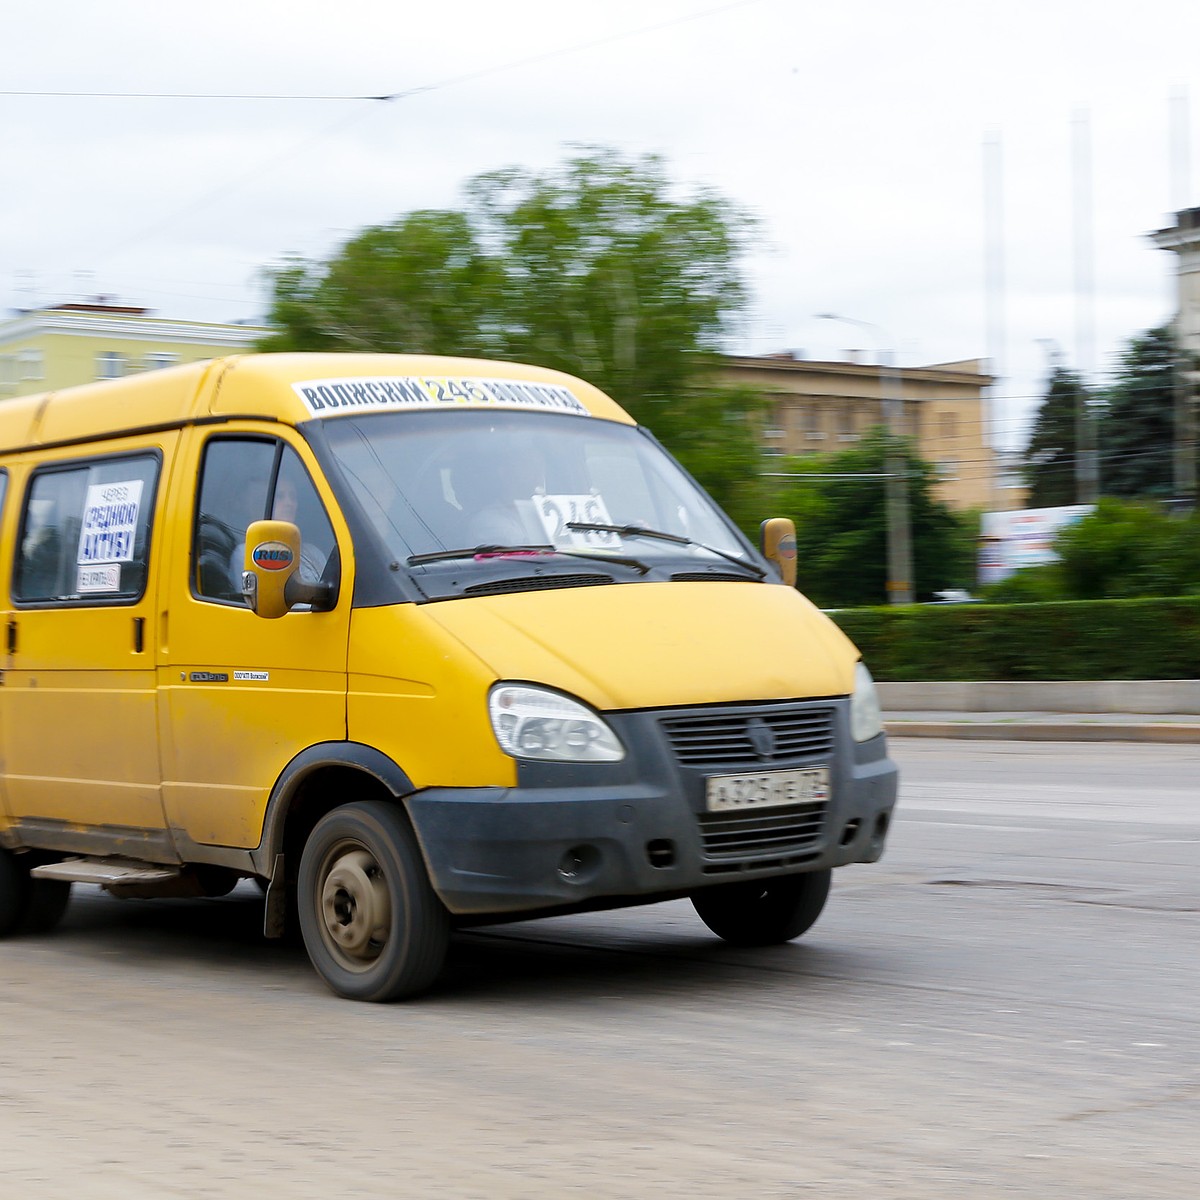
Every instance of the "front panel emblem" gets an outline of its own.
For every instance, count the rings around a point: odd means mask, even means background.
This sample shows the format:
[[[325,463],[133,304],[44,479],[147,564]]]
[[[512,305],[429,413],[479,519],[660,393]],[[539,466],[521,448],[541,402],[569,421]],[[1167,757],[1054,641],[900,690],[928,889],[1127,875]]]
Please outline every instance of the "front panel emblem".
[[[774,756],[776,748],[776,735],[766,721],[758,716],[749,720],[747,724],[747,736],[761,759],[768,759]]]

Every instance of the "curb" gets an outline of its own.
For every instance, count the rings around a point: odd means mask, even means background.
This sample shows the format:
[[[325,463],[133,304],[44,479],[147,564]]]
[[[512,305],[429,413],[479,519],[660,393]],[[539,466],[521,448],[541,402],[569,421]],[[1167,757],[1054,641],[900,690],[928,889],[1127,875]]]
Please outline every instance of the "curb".
[[[947,721],[886,720],[885,731],[889,737],[914,737],[960,739],[1077,742],[1128,742],[1194,744],[1200,743],[1200,724],[1138,723],[1021,722]]]

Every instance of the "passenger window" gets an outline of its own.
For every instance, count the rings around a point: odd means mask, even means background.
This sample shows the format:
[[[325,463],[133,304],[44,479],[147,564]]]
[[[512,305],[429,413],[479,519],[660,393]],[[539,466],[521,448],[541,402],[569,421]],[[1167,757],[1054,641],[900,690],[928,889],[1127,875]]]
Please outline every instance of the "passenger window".
[[[135,601],[144,593],[147,575],[152,513],[159,468],[158,455],[131,456],[44,468],[34,473],[24,508],[13,587],[14,600],[21,603],[95,603],[107,601]]]
[[[289,521],[300,527],[302,549],[299,576],[306,582],[318,582],[323,578],[335,543],[333,530],[319,496],[297,453],[279,441],[256,439],[214,438],[206,448],[202,468],[194,536],[194,591],[201,598],[244,605],[241,584],[247,527],[254,521],[270,518]]]

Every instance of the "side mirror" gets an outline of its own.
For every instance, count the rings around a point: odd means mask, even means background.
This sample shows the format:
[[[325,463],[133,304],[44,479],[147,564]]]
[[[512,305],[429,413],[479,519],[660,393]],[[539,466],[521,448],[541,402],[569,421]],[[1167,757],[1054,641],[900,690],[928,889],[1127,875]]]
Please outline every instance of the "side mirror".
[[[292,608],[286,594],[288,582],[299,566],[301,541],[299,530],[293,523],[274,520],[260,520],[252,523],[247,530],[243,565],[242,590],[248,605],[258,616],[270,619],[282,617]]]
[[[760,527],[760,547],[763,554],[779,571],[783,581],[789,587],[795,587],[797,575],[797,550],[794,521],[787,518],[773,518],[763,521]]]

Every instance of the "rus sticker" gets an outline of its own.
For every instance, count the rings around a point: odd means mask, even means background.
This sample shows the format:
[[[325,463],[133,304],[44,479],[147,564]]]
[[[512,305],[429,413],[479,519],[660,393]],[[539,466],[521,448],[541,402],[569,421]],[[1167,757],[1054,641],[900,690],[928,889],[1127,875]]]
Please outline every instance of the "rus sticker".
[[[294,554],[290,546],[280,541],[272,541],[258,544],[252,549],[251,560],[257,568],[269,571],[281,571],[290,568],[294,560]]]

